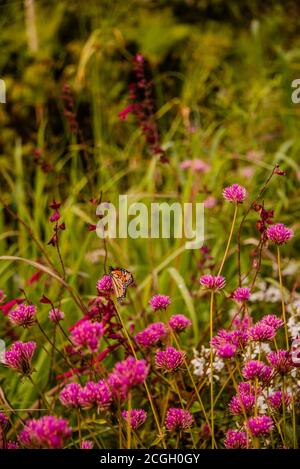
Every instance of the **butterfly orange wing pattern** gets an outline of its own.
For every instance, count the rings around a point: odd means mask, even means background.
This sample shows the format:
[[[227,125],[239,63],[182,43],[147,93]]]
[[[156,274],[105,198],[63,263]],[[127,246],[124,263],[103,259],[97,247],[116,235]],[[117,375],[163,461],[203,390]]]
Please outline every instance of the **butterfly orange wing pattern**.
[[[132,284],[134,281],[132,274],[127,270],[123,268],[119,268],[119,267],[114,268],[110,266],[109,269],[109,274],[111,278],[116,297],[119,303],[126,297],[126,293],[128,286]]]

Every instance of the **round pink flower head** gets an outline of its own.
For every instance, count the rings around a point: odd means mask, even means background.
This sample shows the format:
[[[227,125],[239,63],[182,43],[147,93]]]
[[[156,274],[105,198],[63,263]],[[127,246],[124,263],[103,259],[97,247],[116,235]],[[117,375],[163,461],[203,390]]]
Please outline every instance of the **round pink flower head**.
[[[284,375],[289,373],[293,367],[293,363],[289,352],[285,350],[279,349],[280,350],[270,352],[267,354],[267,358],[270,364],[275,370],[278,374]]]
[[[224,199],[234,203],[242,203],[244,200],[247,194],[246,189],[242,186],[236,183],[232,185],[227,187],[223,190],[223,195]]]
[[[271,375],[271,368],[263,363],[263,362],[256,360],[249,360],[245,365],[242,371],[242,373],[243,377],[247,380],[253,380],[258,379],[264,381],[268,381]]]
[[[60,393],[59,398],[61,402],[64,406],[69,407],[79,408],[80,406],[80,402],[79,397],[81,389],[81,386],[77,383],[68,383],[63,389]]]
[[[283,224],[281,223],[277,223],[279,224],[275,224],[268,227],[266,232],[267,234],[267,238],[272,242],[275,244],[279,245],[283,245],[284,244],[292,238],[294,234],[292,229],[291,229],[287,227]]]
[[[35,322],[36,309],[34,305],[26,305],[22,303],[20,304],[19,304],[15,310],[11,311],[8,315],[10,321],[14,324],[18,326],[22,326],[25,328],[32,326]]]
[[[264,415],[262,416],[252,417],[248,419],[247,424],[246,424],[248,427],[252,435],[255,437],[263,436],[269,434],[273,428],[274,427],[272,419],[268,416]]]
[[[228,449],[246,449],[248,446],[247,435],[245,432],[231,429],[226,432],[226,438],[224,442],[225,447]]]
[[[52,322],[57,323],[62,320],[64,319],[64,313],[57,308],[53,308],[55,309],[51,309],[49,313],[49,318]]]
[[[132,409],[130,412],[126,410],[122,411],[122,416],[125,420],[127,424],[128,420],[131,428],[135,430],[142,425],[145,421],[147,417],[147,413],[142,409]]]
[[[231,400],[229,404],[229,409],[232,414],[237,415],[245,413],[249,413],[253,410],[255,403],[255,395],[250,392],[240,392],[234,396]]]
[[[13,441],[11,441],[11,440],[7,442],[7,449],[13,449],[11,450],[18,449],[19,449],[19,444],[17,442]]]
[[[106,381],[103,379],[97,382],[88,381],[83,388],[79,391],[79,401],[82,407],[86,408],[97,407],[98,410],[103,410],[107,408],[111,404],[112,398],[112,393]]]
[[[147,376],[149,371],[149,367],[145,360],[137,360],[131,356],[126,359],[117,363],[108,378],[108,384],[114,396],[118,397],[122,400],[126,399],[128,395],[132,388],[144,382]]]
[[[99,292],[104,291],[111,291],[113,287],[112,282],[110,275],[104,275],[102,278],[97,281],[96,287]]]
[[[276,331],[273,326],[268,325],[265,323],[258,322],[248,330],[248,334],[250,339],[253,341],[261,342],[273,340],[276,335]]]
[[[286,407],[290,404],[292,400],[292,396],[288,393],[284,393],[284,400],[282,391],[278,390],[273,393],[267,397],[267,399],[270,405],[273,409],[277,411],[281,411],[283,406],[283,399],[284,401],[285,407]]]
[[[188,431],[189,429],[193,424],[193,418],[189,411],[181,409],[175,408],[171,408],[169,409],[168,409],[165,421],[165,425],[167,430],[170,431]]]
[[[178,315],[174,315],[170,318],[168,323],[169,325],[173,331],[179,333],[183,331],[188,327],[191,326],[192,322],[185,316],[181,314],[176,314]]]
[[[16,341],[18,342],[13,343],[9,350],[4,353],[4,364],[9,367],[16,370],[16,371],[25,376],[29,376],[33,371],[31,362],[34,352],[36,348],[36,343],[32,341],[25,343],[20,341]]]
[[[164,310],[169,306],[171,301],[169,296],[165,295],[157,294],[159,295],[155,295],[150,299],[149,303],[154,311],[160,310]]]
[[[174,372],[178,370],[184,363],[185,353],[177,350],[171,346],[167,346],[166,350],[157,352],[155,358],[155,363],[157,367],[162,369],[165,372]]]
[[[224,277],[220,275],[214,276],[210,274],[206,275],[201,276],[200,280],[200,284],[205,288],[211,290],[219,290],[224,288],[226,282]]]
[[[249,300],[250,296],[250,289],[246,287],[239,287],[232,293],[231,298],[234,299],[236,301],[241,304]]]
[[[155,345],[159,342],[167,335],[167,331],[164,324],[162,322],[158,322],[156,323],[150,324],[147,328],[140,332],[136,334],[135,339],[138,344],[146,348]]]
[[[258,323],[261,324],[265,324],[272,327],[277,331],[279,328],[283,326],[284,322],[283,320],[279,318],[275,315],[270,314],[263,317]]]
[[[93,322],[89,320],[85,320],[80,322],[72,329],[71,334],[71,338],[73,343],[78,346],[82,347],[86,347],[90,352],[94,352],[98,350],[100,340],[104,333],[104,329],[102,324],[96,321]]]
[[[90,450],[88,449],[93,449],[94,445],[93,441],[89,440],[86,440],[82,441],[81,445],[81,449]]]
[[[19,435],[20,442],[27,448],[38,449],[62,449],[67,439],[71,436],[72,430],[65,419],[52,416],[44,416],[40,418],[28,420],[24,428]]]

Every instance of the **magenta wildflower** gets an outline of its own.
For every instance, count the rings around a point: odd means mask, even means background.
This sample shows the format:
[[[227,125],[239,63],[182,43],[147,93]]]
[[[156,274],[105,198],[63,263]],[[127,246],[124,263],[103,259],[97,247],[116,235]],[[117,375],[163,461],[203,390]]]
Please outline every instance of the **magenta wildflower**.
[[[16,370],[16,371],[25,376],[29,376],[33,370],[32,369],[32,365],[31,363],[34,352],[36,348],[36,343],[32,341],[30,342],[24,342],[18,341],[13,343],[9,350],[4,353],[4,363],[9,367]]]
[[[279,318],[275,315],[265,315],[259,322],[259,324],[265,324],[272,327],[277,331],[279,328],[283,326],[284,322],[283,320]]]
[[[104,329],[102,324],[96,321],[93,322],[89,320],[84,320],[74,327],[71,332],[71,338],[75,345],[83,347],[87,347],[91,352],[95,352],[99,347],[100,338],[104,335]]]
[[[57,308],[53,308],[55,309],[51,309],[49,313],[49,318],[52,322],[57,323],[62,320],[64,319],[64,313]]]
[[[87,449],[85,450],[93,449],[94,445],[93,441],[89,440],[86,440],[82,441],[81,445],[81,449]]]
[[[171,408],[169,409],[168,409],[165,421],[166,429],[169,431],[182,431],[180,430],[187,431],[193,424],[193,418],[189,411],[181,409],[175,408]]]
[[[169,296],[165,295],[157,294],[159,295],[155,295],[150,299],[149,303],[154,311],[160,310],[164,310],[169,306],[171,301]]]
[[[247,424],[248,427],[251,433],[254,437],[263,436],[269,434],[271,430],[272,430],[274,425],[272,419],[268,416],[264,415],[262,416],[252,417],[248,419]]]
[[[111,404],[112,398],[112,394],[110,389],[108,385],[104,379],[97,382],[88,381],[83,388],[79,391],[79,401],[82,407],[89,408],[94,406],[101,410],[107,408]]]
[[[137,360],[131,356],[126,359],[117,363],[108,378],[108,383],[114,396],[119,397],[123,400],[128,396],[128,394],[133,387],[140,384],[144,382],[147,376],[149,371],[149,367],[145,360]]]
[[[113,287],[112,282],[110,275],[105,275],[100,279],[99,279],[96,285],[97,290],[101,292],[102,291],[111,291]]]
[[[183,161],[182,161],[180,165],[180,168],[184,170],[190,169],[190,167],[193,171],[198,172],[204,173],[210,170],[210,165],[204,161],[200,159],[187,159]]]
[[[11,449],[14,450],[19,449],[19,444],[17,442],[13,441],[8,441],[7,444],[7,449]]]
[[[273,393],[267,397],[267,399],[270,405],[274,410],[279,411],[282,409],[283,405],[283,395],[282,391],[278,390]],[[284,393],[284,403],[286,407],[290,404],[292,400],[292,396],[288,393]]]
[[[32,326],[35,322],[36,309],[34,305],[26,305],[22,303],[17,306],[17,308],[9,313],[8,316],[11,322],[18,326],[23,326],[24,328]]]
[[[249,288],[245,287],[239,287],[232,293],[231,298],[233,299],[239,303],[243,303],[249,300],[250,296],[251,293]]]
[[[233,430],[231,429],[226,432],[226,438],[224,444],[227,449],[246,449],[248,446],[247,436],[245,432],[237,430]]]
[[[178,333],[182,332],[183,331],[188,327],[191,326],[192,322],[187,317],[182,314],[177,314],[175,315],[174,315],[170,318],[168,323],[172,330]]]
[[[235,415],[243,414],[244,412],[247,413],[251,412],[254,407],[255,403],[255,396],[253,393],[249,392],[244,392],[239,389],[239,393],[234,396],[233,397],[230,402],[229,405],[230,412]]]
[[[135,339],[138,344],[144,347],[150,347],[157,344],[160,341],[166,336],[167,332],[165,326],[162,322],[158,322],[156,323],[150,324],[147,328],[140,332],[136,334]]]
[[[223,190],[223,196],[225,200],[235,203],[242,203],[244,200],[247,194],[246,189],[242,186],[236,183],[232,185],[227,187]]]
[[[202,275],[200,279],[200,283],[204,288],[212,290],[219,290],[223,288],[224,288],[226,282],[224,277],[220,275],[214,276],[210,274],[206,275]]]
[[[157,351],[155,358],[155,362],[156,366],[166,372],[174,372],[178,370],[184,363],[185,353],[181,351],[176,350],[174,347],[168,346],[165,351]]]
[[[247,332],[242,329],[238,330],[231,331],[227,331],[223,329],[219,330],[217,335],[213,337],[211,343],[212,347],[216,350],[219,357],[222,358],[232,358],[240,348],[241,350],[247,342],[248,338]]]
[[[266,232],[267,236],[268,239],[275,244],[279,245],[283,245],[284,244],[292,238],[294,234],[292,229],[291,229],[287,227],[283,224],[280,223],[269,226]]]
[[[73,382],[75,383],[70,383],[66,385],[60,393],[59,398],[61,402],[64,406],[69,407],[79,408],[80,406],[80,402],[79,397],[81,389],[81,388],[80,384]]]
[[[279,349],[280,350],[270,352],[267,354],[267,358],[270,364],[276,371],[278,373],[282,375],[288,374],[293,367],[293,363],[289,352],[285,350]]]
[[[259,379],[263,381],[268,381],[271,375],[271,368],[263,363],[263,362],[256,360],[249,360],[245,365],[242,371],[242,374],[244,378],[248,380],[252,380]]]
[[[28,448],[39,449],[62,449],[66,440],[71,436],[72,430],[65,419],[52,416],[44,416],[38,419],[31,419],[27,421],[25,426],[19,436],[20,441],[22,445]]]
[[[254,341],[260,342],[273,340],[276,335],[276,331],[272,326],[268,325],[265,323],[258,322],[248,330],[249,338]]]
[[[127,423],[129,419],[129,421],[130,427],[134,430],[135,430],[142,425],[145,421],[147,417],[147,413],[142,409],[131,409],[130,413],[126,410],[122,411],[122,416],[125,420]]]

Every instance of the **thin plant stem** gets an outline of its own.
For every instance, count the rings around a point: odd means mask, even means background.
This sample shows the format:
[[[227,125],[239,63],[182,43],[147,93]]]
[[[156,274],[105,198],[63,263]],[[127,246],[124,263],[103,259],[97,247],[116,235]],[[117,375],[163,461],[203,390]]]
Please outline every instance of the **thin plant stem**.
[[[235,224],[237,215],[238,204],[236,202],[234,213],[232,222],[229,236],[226,247],[221,264],[217,275],[221,275],[221,273],[223,269],[224,264],[226,260],[230,245],[233,234]]]
[[[181,406],[183,411],[185,411],[185,408],[183,400],[175,377],[174,378],[174,385],[175,389],[180,401]],[[189,425],[189,431],[192,439],[193,445],[193,449],[196,449],[196,442],[191,428]]]
[[[213,312],[214,294],[214,290],[211,291],[210,304],[210,392],[211,414],[211,439],[212,449],[214,449],[214,399],[213,378],[213,350],[212,346],[213,330]]]
[[[81,419],[80,410],[81,409],[77,408],[77,416],[78,428],[78,432],[80,448],[82,447],[82,440],[81,423]]]
[[[281,294],[282,314],[282,318],[284,322],[285,333],[286,345],[287,351],[289,348],[289,344],[288,333],[286,317],[285,305],[284,296],[284,292],[282,279],[281,264],[281,258],[279,246],[277,246],[277,257],[278,269],[280,288]]]
[[[166,449],[166,445],[164,437],[164,435],[160,426],[160,425],[157,413],[155,409],[152,397],[148,386],[146,380],[143,382],[147,395],[151,408],[155,421],[158,431],[160,437],[162,442],[163,448]],[[115,310],[117,314],[117,316],[122,326],[122,328],[126,337],[131,350],[135,359],[137,359],[137,356],[131,339],[124,322],[121,315],[120,314],[118,309],[115,304]]]
[[[38,396],[40,397],[43,404],[46,408],[49,412],[50,411],[50,407],[42,392],[41,392],[39,388],[35,382],[29,374],[28,376],[27,376],[29,380],[37,392]]]
[[[129,391],[128,399],[128,403],[127,420],[126,418],[127,426],[127,449],[131,449],[131,394]]]

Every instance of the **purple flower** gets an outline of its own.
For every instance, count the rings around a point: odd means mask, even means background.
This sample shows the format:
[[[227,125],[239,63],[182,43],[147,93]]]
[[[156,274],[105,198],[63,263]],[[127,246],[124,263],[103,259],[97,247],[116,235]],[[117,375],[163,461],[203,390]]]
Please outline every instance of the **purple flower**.
[[[255,395],[250,392],[245,392],[239,391],[239,393],[234,396],[231,400],[229,404],[229,408],[231,413],[235,415],[243,414],[244,412],[247,413],[251,412],[254,407],[255,403]]]
[[[89,440],[86,440],[82,441],[81,445],[81,449],[90,450],[88,449],[93,449],[94,445],[93,441]]]
[[[157,351],[155,358],[155,362],[156,366],[166,372],[174,372],[178,370],[182,366],[184,362],[185,353],[181,351],[176,350],[174,347],[168,346],[165,351]]]
[[[85,320],[80,322],[72,329],[71,334],[71,338],[75,345],[88,348],[89,352],[94,352],[98,350],[99,346],[100,339],[104,333],[104,329],[102,324],[96,321],[93,322],[89,320]]]
[[[275,315],[265,315],[259,322],[259,324],[265,324],[272,327],[277,331],[280,327],[282,327],[284,323],[282,319],[279,318]]]
[[[247,332],[241,329],[240,330],[228,331],[222,329],[219,330],[217,335],[213,337],[211,343],[212,347],[216,350],[219,357],[222,358],[232,358],[240,348],[241,350],[247,342],[248,338]]]
[[[22,445],[28,448],[39,449],[59,449],[63,448],[65,441],[71,436],[72,430],[65,419],[52,416],[44,416],[38,419],[31,419],[27,421],[25,426],[19,436],[20,441]]]
[[[279,374],[284,375],[289,373],[293,366],[293,363],[289,352],[285,350],[279,349],[279,350],[267,353],[267,358],[272,367],[276,370]]]
[[[144,382],[147,376],[149,371],[149,367],[145,360],[137,360],[131,356],[126,359],[117,363],[108,378],[108,383],[114,396],[119,397],[123,400],[127,398],[128,394],[133,387],[140,384]]]
[[[263,381],[268,381],[271,375],[271,368],[263,363],[263,362],[256,360],[249,360],[245,365],[242,371],[242,374],[244,378],[248,380],[252,380],[259,379]]]
[[[69,407],[79,408],[80,406],[80,402],[79,397],[81,389],[81,386],[77,383],[73,382],[75,383],[70,383],[66,385],[60,393],[59,398],[61,402],[64,406]]]
[[[283,224],[279,223],[269,226],[266,231],[267,237],[270,241],[278,245],[282,245],[284,244],[292,238],[294,234],[292,229],[291,229],[287,227]]]
[[[97,382],[88,381],[83,388],[79,391],[79,401],[82,407],[89,408],[94,406],[102,410],[106,408],[111,404],[112,398],[112,394],[110,389],[106,381],[103,379]]]
[[[223,288],[224,288],[226,282],[224,277],[220,275],[214,276],[210,274],[206,275],[201,276],[200,280],[200,284],[207,289],[214,290],[219,290]]]
[[[29,376],[32,371],[32,367],[31,363],[34,352],[36,348],[36,343],[32,341],[25,343],[20,341],[16,341],[18,342],[13,343],[9,350],[5,352],[4,357],[4,363],[9,367],[16,370],[16,371],[25,376]]]
[[[236,183],[232,185],[227,187],[223,190],[223,195],[224,199],[234,203],[242,203],[244,200],[247,194],[246,189],[242,186]]]
[[[172,330],[178,333],[182,332],[183,331],[188,327],[191,326],[192,322],[185,316],[181,314],[176,314],[178,315],[174,315],[170,318],[168,323]]]
[[[226,433],[226,438],[224,444],[227,449],[246,449],[248,446],[247,436],[245,432],[236,430],[229,429]]]
[[[49,313],[49,318],[52,322],[57,323],[62,320],[64,319],[64,313],[57,308],[53,308],[55,309],[51,309]]]
[[[17,306],[17,308],[9,313],[8,316],[11,322],[18,326],[23,326],[24,328],[32,326],[35,322],[36,309],[34,305],[26,305],[22,303]]]
[[[157,294],[159,295],[155,295],[150,299],[149,303],[154,311],[160,310],[164,310],[169,306],[171,301],[169,296],[165,295],[163,295]]]
[[[130,427],[134,430],[135,430],[142,425],[145,421],[147,417],[147,413],[142,409],[131,409],[130,413],[126,410],[122,411],[122,416],[126,421],[127,423],[129,419],[129,421]]]
[[[269,434],[272,429],[274,425],[272,419],[268,416],[264,415],[262,416],[252,417],[248,419],[247,423],[246,424],[248,427],[251,433],[254,437],[263,436]]]
[[[8,441],[7,444],[7,449],[13,449],[11,450],[19,449],[19,444],[17,442],[13,441]]]
[[[239,287],[232,293],[231,298],[233,299],[239,303],[243,303],[249,300],[250,296],[251,293],[249,288],[245,287]]]
[[[253,326],[248,330],[249,338],[254,341],[260,342],[273,340],[276,334],[276,330],[271,326],[264,323],[259,322]]]
[[[166,336],[167,332],[165,326],[162,322],[158,322],[156,323],[150,324],[147,328],[140,332],[136,334],[135,339],[138,344],[144,347],[150,347],[157,344],[160,341]]]
[[[110,275],[105,275],[100,279],[99,279],[96,285],[97,290],[101,292],[102,291],[111,291],[113,287],[112,282]]]
[[[170,431],[181,431],[179,430],[187,431],[193,424],[193,418],[189,411],[181,409],[175,408],[172,408],[168,409],[165,421],[165,425],[167,430]]]
[[[278,390],[273,393],[267,397],[267,399],[270,405],[273,409],[280,412],[283,406],[283,395],[282,391]],[[290,404],[292,400],[292,396],[288,393],[284,393],[284,403],[286,407]]]

